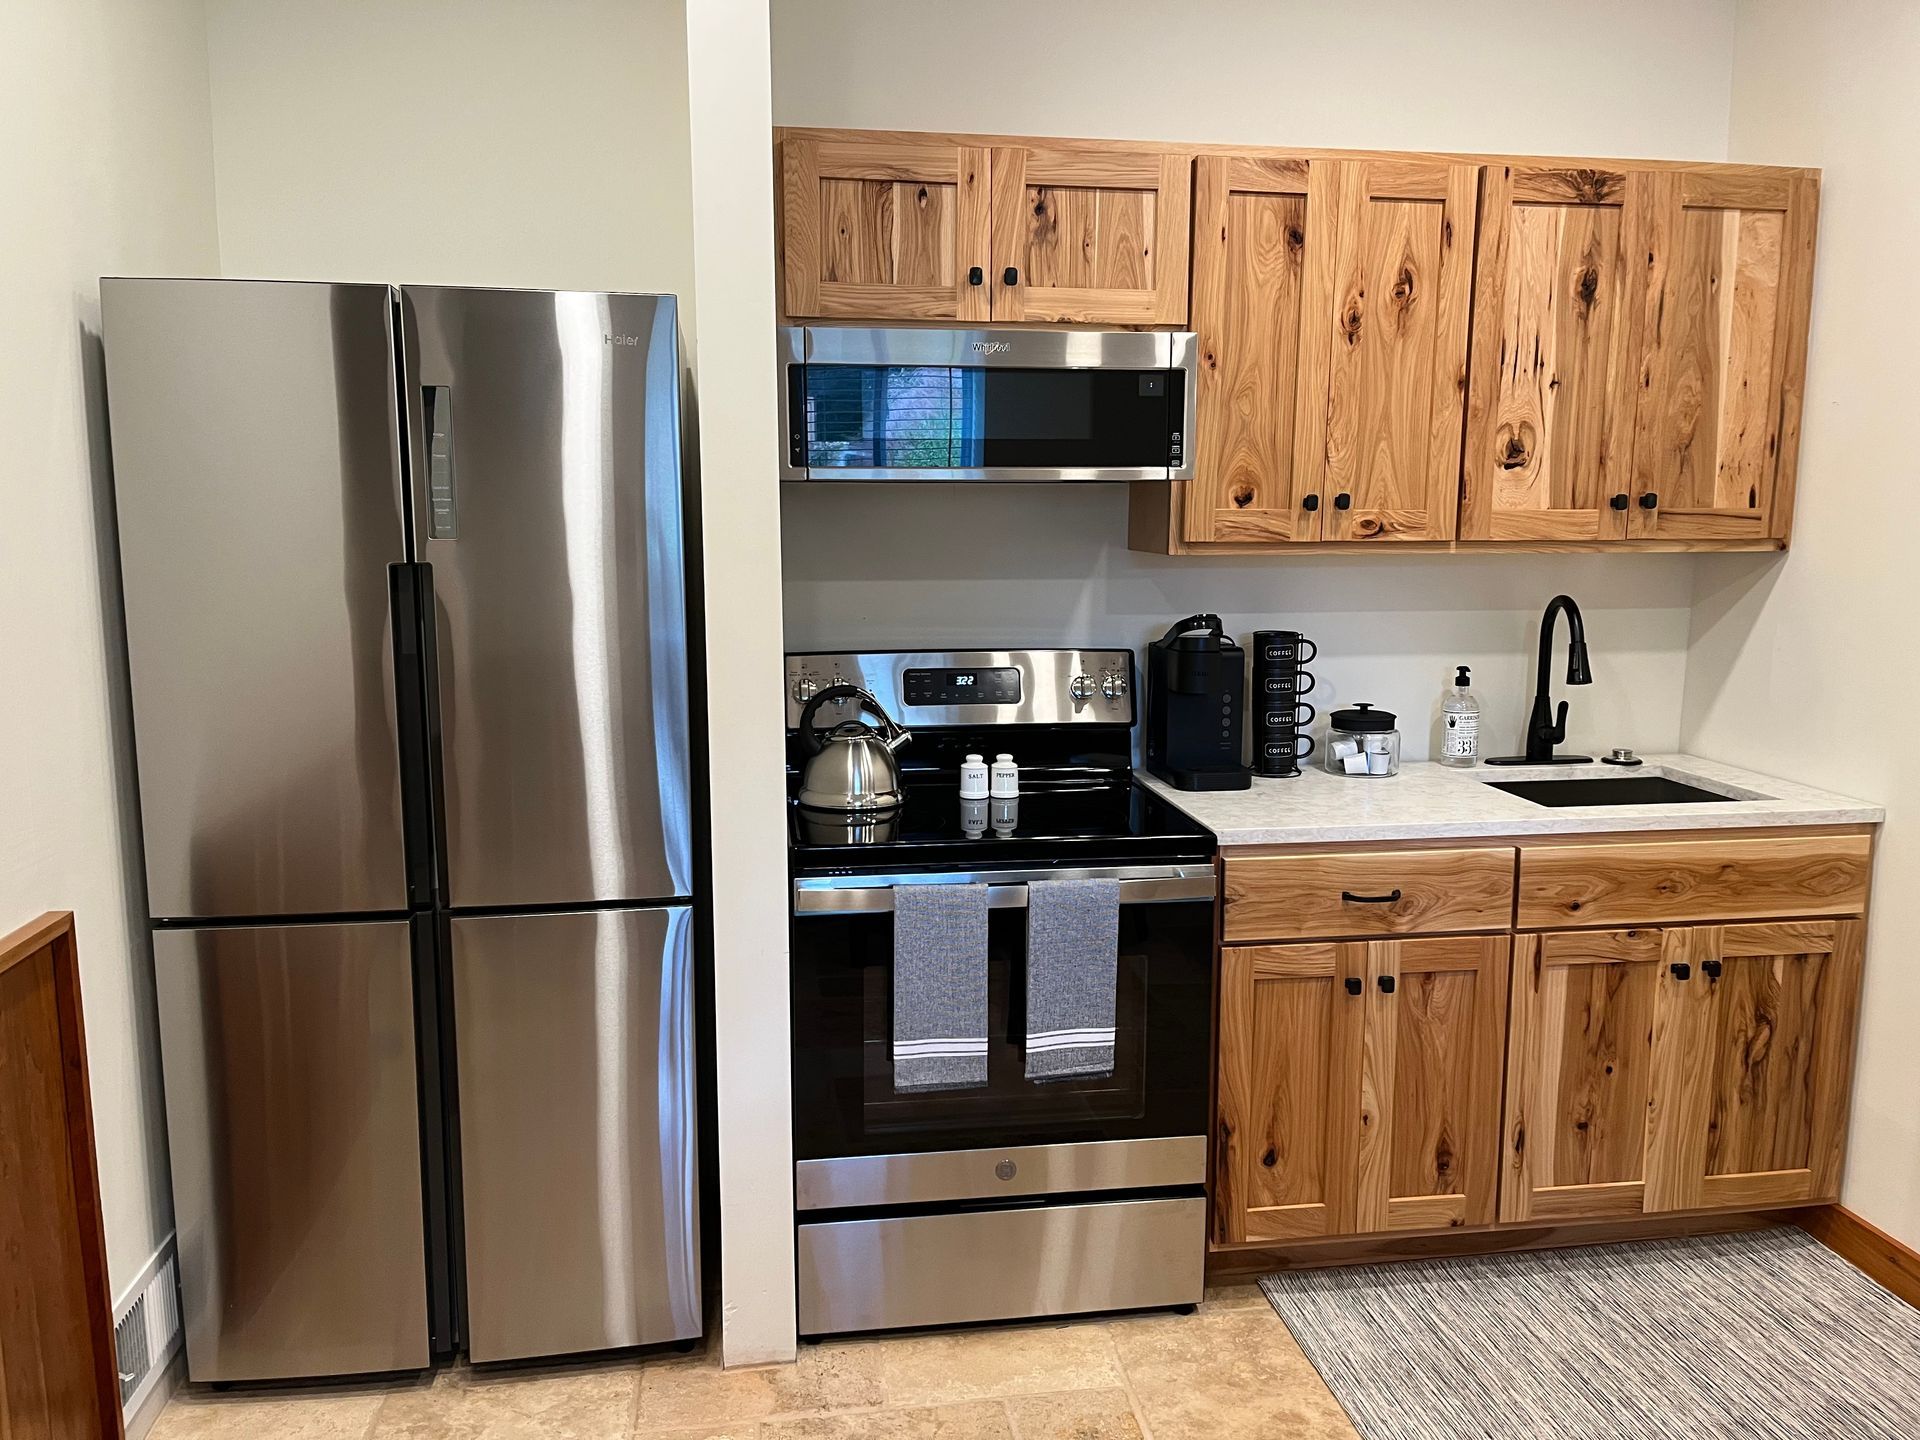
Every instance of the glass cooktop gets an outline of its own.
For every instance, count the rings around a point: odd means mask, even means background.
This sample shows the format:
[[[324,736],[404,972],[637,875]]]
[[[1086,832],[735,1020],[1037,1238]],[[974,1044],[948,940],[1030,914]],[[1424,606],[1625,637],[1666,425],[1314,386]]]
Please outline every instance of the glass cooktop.
[[[908,775],[903,806],[891,814],[853,816],[789,806],[793,857],[796,873],[880,873],[913,870],[1152,862],[1210,858],[1214,847],[1210,832],[1124,773],[1039,773],[1022,771],[1022,794],[1015,800],[960,800],[957,774]]]

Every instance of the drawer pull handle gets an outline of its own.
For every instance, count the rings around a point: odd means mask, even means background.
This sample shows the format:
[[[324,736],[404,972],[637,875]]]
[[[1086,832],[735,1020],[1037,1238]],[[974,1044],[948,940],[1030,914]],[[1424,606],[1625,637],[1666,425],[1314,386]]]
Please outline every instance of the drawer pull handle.
[[[1370,904],[1390,904],[1400,901],[1403,893],[1400,888],[1395,888],[1390,893],[1382,895],[1361,895],[1345,890],[1341,891],[1341,898],[1346,902]]]
[[[1362,981],[1356,977],[1348,977],[1345,981],[1345,987],[1348,994],[1354,996],[1362,994]]]
[[[1678,962],[1670,965],[1670,972],[1677,981],[1688,981],[1691,976],[1691,965],[1686,962]]]
[[[1718,979],[1722,976],[1723,964],[1719,959],[1709,959],[1702,962],[1702,968],[1705,974],[1711,979]]]
[[[1377,977],[1379,988],[1383,994],[1394,994],[1397,985],[1396,976],[1384,974]]]

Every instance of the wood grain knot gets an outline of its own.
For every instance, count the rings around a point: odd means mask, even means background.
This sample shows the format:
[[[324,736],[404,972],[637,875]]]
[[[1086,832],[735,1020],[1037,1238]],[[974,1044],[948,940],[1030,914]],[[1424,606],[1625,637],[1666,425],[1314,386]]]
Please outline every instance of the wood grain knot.
[[[1347,344],[1350,348],[1359,344],[1364,316],[1364,292],[1348,302],[1342,314],[1341,321],[1341,330]]]
[[[1203,358],[1203,362],[1208,369],[1217,369],[1218,361],[1215,353],[1208,351]]]
[[[1404,311],[1412,305],[1416,297],[1416,288],[1415,274],[1411,266],[1403,264],[1391,289],[1391,296],[1396,307]]]
[[[1243,509],[1251,506],[1255,498],[1255,489],[1250,483],[1242,481],[1236,484],[1231,493],[1229,498],[1234,507]]]
[[[1583,204],[1603,204],[1619,198],[1624,186],[1624,176],[1618,173],[1588,168],[1571,168],[1552,172],[1549,178],[1554,189],[1571,201]]]
[[[1272,1168],[1277,1165],[1277,1154],[1275,1149],[1270,1145],[1261,1156],[1261,1164],[1267,1168]]]
[[[1290,249],[1299,250],[1304,246],[1304,232],[1298,225],[1288,227],[1285,237],[1286,243]]]
[[[924,208],[928,201],[929,197],[929,192],[926,186],[923,185],[917,188],[916,197],[917,203]]]
[[[1380,518],[1373,516],[1364,516],[1355,520],[1353,524],[1353,530],[1356,535],[1366,537],[1384,533],[1385,528]]]
[[[1518,428],[1503,426],[1496,432],[1496,464],[1503,470],[1516,470],[1525,468],[1532,458],[1536,441],[1535,433],[1530,425],[1523,422]]]
[[[1599,286],[1599,275],[1597,270],[1591,267],[1585,267],[1576,273],[1573,292],[1577,308],[1583,319],[1591,312],[1597,297]]]

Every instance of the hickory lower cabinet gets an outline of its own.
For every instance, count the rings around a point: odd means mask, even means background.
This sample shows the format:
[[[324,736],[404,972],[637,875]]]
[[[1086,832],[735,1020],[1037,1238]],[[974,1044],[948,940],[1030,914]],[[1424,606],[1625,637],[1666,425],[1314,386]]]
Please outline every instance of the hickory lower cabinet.
[[[1306,1246],[1347,1237],[1477,1229],[1480,1249],[1504,1227],[1658,1224],[1663,1217],[1765,1211],[1838,1198],[1859,1000],[1872,832],[1862,830],[1565,838],[1238,852],[1223,857],[1213,1228],[1215,1249]]]

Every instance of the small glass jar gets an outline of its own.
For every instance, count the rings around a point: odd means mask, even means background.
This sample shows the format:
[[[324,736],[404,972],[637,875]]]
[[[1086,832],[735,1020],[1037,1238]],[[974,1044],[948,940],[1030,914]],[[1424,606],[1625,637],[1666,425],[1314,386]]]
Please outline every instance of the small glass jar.
[[[1324,756],[1326,768],[1335,775],[1378,777],[1397,775],[1400,755],[1400,738],[1394,713],[1374,709],[1370,704],[1361,701],[1351,708],[1336,710],[1330,714],[1328,740]]]

